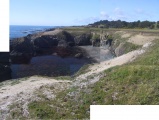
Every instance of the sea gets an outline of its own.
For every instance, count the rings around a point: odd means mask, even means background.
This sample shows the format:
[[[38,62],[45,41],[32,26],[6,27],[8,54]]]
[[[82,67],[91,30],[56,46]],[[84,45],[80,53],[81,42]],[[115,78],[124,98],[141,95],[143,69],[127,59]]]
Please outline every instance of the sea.
[[[45,31],[45,30],[53,28],[58,28],[63,26],[31,26],[17,25],[10,25],[10,39],[15,38],[23,37],[28,35],[29,34],[33,34],[39,32]]]
[[[59,56],[55,55],[45,55],[43,56],[34,56],[30,59],[29,63],[21,63],[17,64],[11,63],[11,67],[12,73],[11,72],[12,79],[27,77],[35,75],[53,77],[58,76],[62,76],[73,75],[83,66],[90,63],[90,61],[86,59],[78,59],[73,57],[69,57],[63,58]],[[17,38],[27,36],[28,34],[32,34],[54,28],[59,28],[63,26],[23,26],[11,25],[10,28],[10,40],[14,39],[12,38]]]

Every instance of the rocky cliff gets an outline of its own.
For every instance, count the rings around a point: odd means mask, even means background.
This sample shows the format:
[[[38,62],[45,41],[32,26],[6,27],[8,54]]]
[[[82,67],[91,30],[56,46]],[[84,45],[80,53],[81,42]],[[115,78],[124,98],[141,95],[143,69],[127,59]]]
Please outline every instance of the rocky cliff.
[[[26,36],[26,37],[19,38],[12,40],[11,41],[10,47],[11,53],[10,52],[11,57],[13,60],[14,62],[14,57],[19,57],[23,56],[23,58],[28,59],[32,56],[37,55],[45,54],[60,53],[68,51],[71,47],[76,46],[87,45],[91,45],[91,40],[90,42],[91,36],[91,34],[89,33],[84,33],[76,35],[70,33],[66,31],[58,29],[56,29],[52,31],[46,31],[42,33],[35,34]]]

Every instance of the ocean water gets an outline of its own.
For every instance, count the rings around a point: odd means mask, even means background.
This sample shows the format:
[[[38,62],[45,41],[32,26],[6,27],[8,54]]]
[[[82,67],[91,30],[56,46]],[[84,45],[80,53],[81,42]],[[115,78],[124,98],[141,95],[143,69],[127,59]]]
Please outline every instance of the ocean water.
[[[26,26],[14,25],[10,25],[10,39],[14,38],[23,37],[29,34],[34,34],[35,33],[44,31],[51,28],[56,28],[59,26]]]
[[[27,63],[23,63],[21,59],[20,58],[20,63],[11,63],[11,67],[12,73],[11,72],[12,79],[21,78],[36,75],[53,77],[54,76],[61,76],[72,75],[78,71],[82,66],[90,63],[91,62],[87,59],[83,59],[85,58],[78,59],[73,57],[69,57],[63,58],[59,56],[53,55],[44,55],[42,56],[33,56],[32,59],[31,57]],[[39,32],[41,32],[51,28],[58,28],[54,26],[10,26],[10,39],[14,38],[23,37],[29,34],[33,34]],[[17,60],[19,60],[18,58]],[[58,27],[59,29],[59,26]]]
[[[84,65],[91,63],[89,60],[85,59],[78,59],[73,57],[69,57],[63,58],[59,56],[51,55],[47,55],[43,56],[38,56],[32,57],[29,63],[27,64],[11,64],[12,74],[11,73],[12,79],[13,79],[26,77],[35,75],[44,76],[52,77],[72,75],[74,74]]]

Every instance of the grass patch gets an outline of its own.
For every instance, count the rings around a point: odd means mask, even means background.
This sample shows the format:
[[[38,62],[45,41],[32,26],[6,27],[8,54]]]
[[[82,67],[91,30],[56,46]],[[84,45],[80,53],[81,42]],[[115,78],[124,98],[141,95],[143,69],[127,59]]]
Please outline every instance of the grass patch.
[[[124,45],[124,54],[125,54],[134,50],[138,50],[136,49],[141,48],[141,46],[140,45],[136,45],[128,42],[125,42]]]
[[[12,86],[20,83],[20,82],[28,80],[29,77],[26,77],[17,79],[13,80],[10,80],[10,85]]]
[[[11,86],[15,85],[20,83],[20,80],[14,80],[11,82]]]
[[[126,65],[119,67],[115,67],[111,69],[105,71],[106,75],[107,76],[103,78],[93,86],[93,91],[88,98],[91,98],[95,103],[96,104],[159,104],[159,96],[157,97],[159,90],[159,69],[158,71],[159,66],[152,66],[130,65]]]
[[[138,59],[132,63],[121,66],[117,66],[109,69],[105,71],[106,77],[101,78],[96,84],[90,85],[86,88],[79,90],[79,88],[73,88],[58,94],[57,98],[51,101],[42,101],[38,102],[36,101],[29,104],[29,108],[32,118],[45,119],[52,119],[50,118],[59,119],[78,119],[89,118],[89,109],[90,105],[99,104],[106,104],[110,105],[123,104],[123,105],[128,104],[138,104],[142,105],[149,104],[159,104],[159,57],[158,53],[159,49],[159,42],[157,41],[155,45],[148,52],[143,55]]]
[[[43,119],[53,119],[51,118],[58,119],[81,119],[85,113],[85,107],[79,106],[79,103],[82,103],[78,100],[80,100],[80,98],[76,98],[75,99],[74,94],[79,94],[74,92],[77,91],[77,88],[71,88],[71,89],[64,92],[59,93],[57,97],[57,99],[50,101],[38,101],[40,102],[35,101],[29,104],[29,108],[31,115],[32,118]],[[83,118],[87,118],[90,116],[88,115]],[[79,109],[82,108],[82,111]],[[88,109],[89,111],[89,108]]]
[[[0,88],[4,85],[2,81],[0,84]]]
[[[54,79],[59,80],[73,80],[74,78],[70,76],[59,76],[57,77],[53,77]]]

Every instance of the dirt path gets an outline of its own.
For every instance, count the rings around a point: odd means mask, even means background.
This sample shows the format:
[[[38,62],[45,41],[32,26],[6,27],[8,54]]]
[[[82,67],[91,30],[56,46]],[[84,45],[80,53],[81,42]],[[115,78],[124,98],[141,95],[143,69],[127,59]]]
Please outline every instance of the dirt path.
[[[116,58],[110,60],[97,63],[89,67],[89,72],[88,72],[77,77],[75,79],[73,82],[68,80],[56,80],[52,78],[39,77],[35,76],[28,78],[24,80],[19,83],[12,84],[13,81],[7,82],[8,84],[0,87],[0,118],[3,119],[4,119],[10,114],[11,110],[9,109],[10,105],[12,105],[16,103],[20,104],[21,107],[22,105],[23,112],[23,116],[27,116],[29,115],[28,110],[28,103],[34,100],[38,100],[39,98],[38,96],[39,93],[43,95],[47,96],[48,99],[52,98],[56,98],[55,97],[57,93],[69,88],[73,85],[74,86],[79,86],[81,89],[83,86],[87,86],[88,84],[92,84],[96,82],[100,79],[102,74],[99,74],[103,71],[107,69],[118,65],[122,65],[126,63],[130,62],[146,51],[146,48],[150,46],[152,44],[150,43],[146,43],[141,49],[133,51]],[[47,88],[53,87],[54,89],[55,90],[51,91]],[[92,76],[93,74],[94,76],[90,78],[92,79],[88,79],[88,77]],[[37,93],[38,93],[38,94],[34,94]]]
[[[151,44],[151,42],[147,42],[149,43],[144,44],[142,48],[138,50],[133,51],[123,55],[110,60],[101,62],[93,65],[89,67],[89,72],[88,72],[77,77],[75,82],[73,83],[75,87],[76,86],[80,86],[82,88],[84,86],[89,85],[87,84],[92,84],[98,81],[102,75],[103,74],[99,74],[103,71],[115,66],[122,65],[126,63],[130,62],[137,58],[139,55],[143,54],[146,50]],[[94,74],[95,75],[91,78],[93,79],[86,79],[90,76],[92,75]],[[85,81],[85,82],[82,81],[86,80]]]

